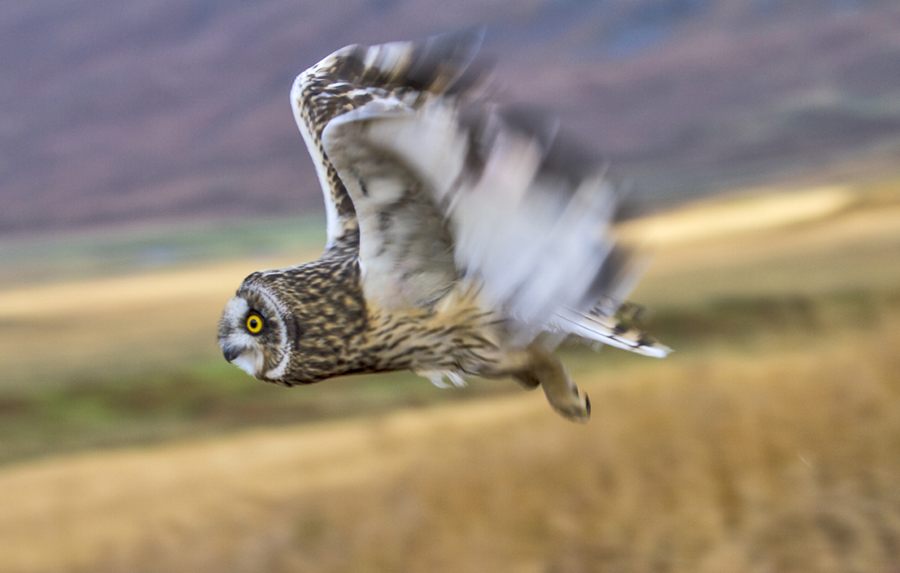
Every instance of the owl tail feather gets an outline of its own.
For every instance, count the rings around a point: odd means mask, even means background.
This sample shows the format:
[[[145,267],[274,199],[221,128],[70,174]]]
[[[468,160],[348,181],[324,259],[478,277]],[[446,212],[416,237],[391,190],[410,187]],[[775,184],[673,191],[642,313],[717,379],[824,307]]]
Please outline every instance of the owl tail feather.
[[[672,350],[659,342],[641,330],[628,325],[625,321],[620,320],[615,316],[586,314],[573,310],[563,310],[555,313],[553,318],[552,325],[555,330],[568,333],[584,339],[598,342],[646,356],[662,358],[669,354]]]

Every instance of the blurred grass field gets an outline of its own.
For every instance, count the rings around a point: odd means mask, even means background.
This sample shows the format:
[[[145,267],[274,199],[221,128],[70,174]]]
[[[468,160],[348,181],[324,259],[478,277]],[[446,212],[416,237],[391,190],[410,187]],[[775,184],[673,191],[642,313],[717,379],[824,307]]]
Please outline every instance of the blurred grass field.
[[[778,225],[732,225],[706,236],[695,231],[668,238],[633,298],[651,309],[650,330],[677,352],[661,362],[606,348],[597,355],[582,349],[563,349],[572,376],[592,395],[593,417],[588,427],[569,424],[551,412],[540,393],[524,393],[512,381],[474,381],[462,391],[440,390],[408,374],[348,378],[292,390],[261,384],[220,360],[214,334],[221,306],[248,271],[297,261],[282,250],[265,248],[238,262],[198,256],[162,270],[142,269],[55,281],[22,272],[34,285],[11,281],[0,294],[0,462],[0,571],[852,571],[897,571],[900,559],[900,185],[879,181],[840,189],[828,209],[805,207]],[[766,196],[753,195],[700,207],[706,221],[727,221],[730,214],[765,207]],[[669,222],[696,216],[698,208],[670,215]],[[314,238],[299,250],[315,257]],[[835,195],[833,187],[808,196]]]

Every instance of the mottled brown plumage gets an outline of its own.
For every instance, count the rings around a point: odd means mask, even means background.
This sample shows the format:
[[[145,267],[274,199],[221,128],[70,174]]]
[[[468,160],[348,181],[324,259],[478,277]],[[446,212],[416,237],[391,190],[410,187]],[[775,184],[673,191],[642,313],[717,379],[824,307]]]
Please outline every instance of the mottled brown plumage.
[[[604,176],[602,165],[558,135],[554,121],[495,107],[476,96],[485,69],[472,63],[480,38],[472,33],[370,47],[351,46],[336,52],[298,77],[291,94],[295,117],[315,163],[326,201],[328,224],[327,249],[318,261],[249,275],[225,309],[218,337],[226,358],[258,378],[285,385],[305,384],[344,374],[410,369],[443,386],[443,377],[462,385],[464,376],[512,376],[528,389],[541,384],[553,408],[571,420],[588,421],[590,403],[571,381],[552,350],[561,339],[571,335],[655,356],[663,356],[668,350],[640,332],[617,323],[613,314],[634,281],[628,251],[617,244],[610,225],[617,211],[617,192]]]

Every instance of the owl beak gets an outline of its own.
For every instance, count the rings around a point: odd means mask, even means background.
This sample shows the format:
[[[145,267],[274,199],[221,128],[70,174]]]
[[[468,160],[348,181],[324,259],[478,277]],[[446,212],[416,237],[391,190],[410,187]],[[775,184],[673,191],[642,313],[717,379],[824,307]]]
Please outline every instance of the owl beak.
[[[223,349],[223,354],[226,360],[230,363],[235,359],[241,355],[241,349],[229,346],[225,346]]]

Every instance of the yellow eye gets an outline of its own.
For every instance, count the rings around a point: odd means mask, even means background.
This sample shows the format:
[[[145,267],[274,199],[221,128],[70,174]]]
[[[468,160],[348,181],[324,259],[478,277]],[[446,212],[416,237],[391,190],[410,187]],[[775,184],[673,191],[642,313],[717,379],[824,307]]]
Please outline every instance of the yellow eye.
[[[248,331],[252,334],[257,334],[262,331],[263,325],[263,319],[257,314],[254,313],[249,315],[246,321],[246,327]]]

